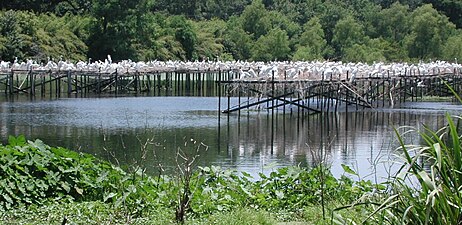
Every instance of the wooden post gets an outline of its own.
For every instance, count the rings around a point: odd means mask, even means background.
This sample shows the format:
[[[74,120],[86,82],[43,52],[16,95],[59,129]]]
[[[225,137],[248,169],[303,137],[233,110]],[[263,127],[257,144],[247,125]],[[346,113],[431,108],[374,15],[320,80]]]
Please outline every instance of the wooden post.
[[[40,75],[41,81],[41,96],[44,97],[45,95],[46,88],[45,87],[45,75],[43,74]]]
[[[118,76],[118,72],[116,68],[115,75],[115,95],[119,95],[118,94],[119,85],[118,87],[119,80],[118,82],[119,77]]]
[[[19,81],[19,75],[20,74],[16,75],[16,84],[18,88],[19,91],[20,82]]]
[[[83,96],[83,91],[84,93],[83,87],[85,86],[84,81],[84,76],[82,72],[80,75],[80,80],[79,78],[80,84],[80,87],[78,82],[76,82],[76,90],[81,90],[80,91],[81,95],[82,98]],[[75,93],[77,94],[78,91]]]
[[[79,74],[77,73],[75,73],[74,78],[72,81],[74,83],[73,87],[74,85],[73,89],[75,92],[75,94],[76,98],[79,91],[78,90]]]
[[[31,67],[29,71],[30,79],[30,83],[31,87],[30,85],[31,89],[30,94],[33,96],[35,96],[35,76]]]
[[[160,71],[159,74],[158,72],[156,76],[157,78],[157,85],[154,86],[157,87],[157,95],[160,95],[161,89],[161,76]]]
[[[134,84],[135,94],[138,95],[139,93],[139,83],[138,83],[140,79],[139,78],[140,74],[136,71],[134,75],[134,80],[135,78]]]
[[[228,113],[230,110],[230,94],[231,96],[229,85],[228,83],[227,88],[227,104],[228,102],[227,106],[228,104],[227,109]],[[228,119],[229,117],[229,112],[228,114]]]
[[[151,91],[151,76],[148,72],[146,75],[146,90],[149,95],[150,95]]]
[[[219,69],[218,74],[218,112],[220,115],[221,111],[221,69]]]
[[[454,84],[453,84],[455,92],[457,93],[461,93],[458,91],[460,91],[458,83],[459,83],[458,80],[459,82],[456,69],[454,67],[453,74],[453,80]]]
[[[188,96],[190,95],[191,91],[191,75],[188,71],[185,75],[185,95]]]
[[[169,96],[170,80],[169,78],[172,76],[172,73],[177,73],[177,71],[173,72],[168,72],[166,73],[165,84],[165,91],[166,89],[165,95],[168,96]]]
[[[204,79],[202,77],[204,74],[200,71],[198,71],[198,95],[200,96],[204,96],[203,91],[204,90],[203,85],[202,83]]]
[[[407,92],[406,94],[407,90],[407,73],[405,72],[407,72],[405,69],[404,77],[400,79],[404,80],[403,81],[403,83],[404,83],[402,88],[401,89],[401,90],[403,94],[402,98],[402,102],[405,102],[406,100]]]
[[[102,77],[100,70],[97,75],[98,76],[97,79],[97,93],[98,95],[101,94],[101,83],[102,79],[101,81]]]
[[[14,72],[12,69],[11,72],[9,80],[9,91],[10,95],[14,93],[13,92],[14,88],[13,89],[14,81]]]
[[[53,95],[53,79],[52,72],[50,69],[48,73],[49,85],[49,93],[50,99]]]
[[[68,91],[68,95],[71,95],[72,89],[72,81],[71,72],[70,70],[68,71],[67,72],[68,88],[67,93]]]
[[[57,73],[57,76],[55,82],[55,96],[58,96],[58,86],[59,84],[58,83],[60,80],[61,79],[59,73]]]

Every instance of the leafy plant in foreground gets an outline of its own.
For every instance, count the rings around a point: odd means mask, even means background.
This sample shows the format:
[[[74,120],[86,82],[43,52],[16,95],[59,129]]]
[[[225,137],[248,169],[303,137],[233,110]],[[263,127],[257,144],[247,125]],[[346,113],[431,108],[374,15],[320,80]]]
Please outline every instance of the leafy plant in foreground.
[[[457,128],[452,118],[447,113],[446,118],[449,125],[437,131],[433,131],[426,127],[424,131],[419,133],[425,144],[420,146],[406,146],[399,135],[400,143],[407,163],[402,167],[393,184],[396,190],[402,191],[396,194],[396,203],[389,209],[396,214],[402,215],[402,220],[415,224],[459,224],[461,215],[462,195],[461,191],[462,185],[462,148]],[[412,179],[413,177],[417,179],[417,186],[413,187],[405,183],[405,179]]]
[[[403,158],[403,164],[392,180],[388,182],[391,191],[376,196],[376,198],[364,197],[355,204],[339,208],[340,210],[352,207],[366,206],[371,214],[361,223],[373,224],[461,224],[462,212],[460,207],[462,203],[462,154],[461,137],[458,132],[458,125],[454,124],[454,119],[447,113],[446,118],[448,125],[436,131],[430,130],[427,126],[421,131],[417,131],[424,143],[419,145],[406,145],[403,138],[396,130]],[[459,117],[454,117],[459,120]]]
[[[319,207],[321,199],[325,199],[327,204],[331,203],[350,202],[358,196],[373,189],[373,184],[356,182],[345,176],[338,180],[324,167],[307,168],[295,167],[279,168],[268,175],[260,174],[257,179],[244,172],[239,173],[232,170],[224,170],[216,166],[196,168],[193,164],[200,150],[208,147],[192,140],[191,144],[195,151],[194,155],[188,155],[179,149],[177,153],[178,173],[173,176],[161,176],[155,177],[144,174],[144,170],[136,169],[127,172],[105,161],[99,160],[93,156],[58,147],[50,147],[39,140],[28,141],[22,136],[18,137],[10,137],[8,146],[0,145],[0,219],[10,211],[48,207],[58,204],[67,204],[71,207],[78,204],[101,205],[116,212],[119,222],[126,218],[126,223],[133,221],[140,221],[161,211],[171,215],[171,221],[175,215],[178,222],[185,222],[213,218],[215,214],[224,214],[240,209],[265,212],[275,212],[285,220],[290,220],[289,215],[294,215],[298,218],[302,218],[305,207]],[[70,210],[65,218],[75,221],[75,217]],[[16,216],[10,215],[8,220],[15,220]],[[321,182],[319,174],[324,174]],[[321,184],[324,192],[321,196]],[[54,220],[62,221],[59,217]]]
[[[87,154],[74,152],[60,147],[50,147],[39,140],[27,141],[23,136],[15,137],[10,136],[8,145],[4,146],[0,145],[0,211],[19,205],[42,204],[46,201],[66,199],[70,201],[93,201],[98,200],[106,202],[112,202],[117,206],[124,206],[132,208],[133,213],[138,213],[149,204],[164,204],[165,197],[158,197],[165,189],[169,189],[170,182],[166,180],[159,181],[148,177],[144,178],[138,173],[129,174],[118,167]]]

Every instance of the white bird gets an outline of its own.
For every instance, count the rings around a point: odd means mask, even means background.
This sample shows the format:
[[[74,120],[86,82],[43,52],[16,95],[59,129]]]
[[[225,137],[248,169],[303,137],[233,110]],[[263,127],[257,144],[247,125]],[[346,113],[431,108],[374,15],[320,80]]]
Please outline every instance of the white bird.
[[[349,82],[352,83],[353,83],[356,78],[358,70],[357,68],[354,68],[352,71],[351,77],[349,78]]]
[[[112,59],[110,55],[108,53],[107,58],[107,62],[110,64],[112,64]]]
[[[250,78],[251,76],[249,72],[246,72],[241,69],[240,68],[239,73],[240,74],[239,78],[242,79]]]
[[[253,69],[249,69],[249,71],[248,71],[251,77],[256,78],[257,76],[257,75]]]
[[[325,80],[331,77],[333,73],[333,70],[329,67],[323,71],[323,74],[322,79]]]
[[[427,86],[425,85],[423,80],[422,80],[417,83],[417,87],[423,87]]]

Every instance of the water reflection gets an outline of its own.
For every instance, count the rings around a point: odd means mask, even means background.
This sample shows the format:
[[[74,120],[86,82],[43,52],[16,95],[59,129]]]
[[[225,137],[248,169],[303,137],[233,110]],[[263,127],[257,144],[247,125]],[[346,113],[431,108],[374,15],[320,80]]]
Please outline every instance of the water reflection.
[[[312,166],[322,160],[331,164],[335,175],[340,175],[343,171],[340,164],[347,164],[357,169],[362,177],[373,179],[387,176],[398,144],[393,129],[405,125],[421,127],[425,124],[431,128],[436,128],[445,125],[444,114],[447,103],[433,104],[417,103],[402,109],[373,110],[361,112],[326,113],[314,115],[273,113],[248,111],[227,115],[217,113],[218,102],[217,98],[181,97],[140,97],[136,98],[93,98],[43,100],[7,101],[0,103],[0,132],[4,143],[9,135],[23,134],[30,139],[39,138],[51,145],[62,146],[79,151],[87,152],[127,167],[131,165],[143,165],[150,173],[158,173],[160,165],[167,172],[175,168],[175,154],[178,147],[192,155],[196,148],[188,142],[192,139],[201,142],[208,146],[208,150],[201,153],[198,164],[203,165],[215,165],[249,172],[255,176],[259,172],[267,173],[276,167],[291,165]],[[449,104],[452,113],[460,113],[460,106]],[[408,142],[419,142],[416,135],[405,136]]]
[[[275,163],[275,165],[285,164],[313,166],[321,160],[331,163],[334,173],[338,175],[342,173],[341,163],[355,167],[363,177],[370,176],[373,172],[382,177],[387,176],[391,166],[390,162],[394,160],[395,150],[398,146],[393,128],[397,128],[403,125],[412,125],[418,127],[424,124],[435,128],[443,125],[443,117],[437,113],[428,113],[422,114],[403,111],[394,112],[390,111],[367,111],[369,112],[345,113],[327,113],[303,117],[286,116],[277,114],[274,117],[268,114],[252,115],[245,115],[238,123],[229,125],[228,129],[230,159],[233,164],[244,170],[252,170],[255,166]],[[407,141],[414,143],[416,136],[410,136]],[[370,170],[375,165],[377,170]]]

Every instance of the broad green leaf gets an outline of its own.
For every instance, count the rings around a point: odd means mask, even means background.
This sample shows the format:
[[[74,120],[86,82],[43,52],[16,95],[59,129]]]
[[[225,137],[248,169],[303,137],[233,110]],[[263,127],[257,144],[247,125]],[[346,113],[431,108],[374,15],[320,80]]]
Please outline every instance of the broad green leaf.
[[[74,187],[76,191],[79,195],[83,195],[84,190],[80,188],[77,186]]]
[[[8,141],[9,145],[12,146],[24,146],[22,145],[26,144],[26,140],[24,136],[22,135],[21,135],[17,137],[11,136],[10,134]]]
[[[285,195],[284,196],[284,192],[279,190],[276,190],[275,193],[277,198],[279,199],[283,199]]]
[[[350,174],[355,175],[357,176],[358,174],[352,169],[347,165],[343,164],[341,164],[342,167],[345,172]]]
[[[439,143],[435,143],[434,145],[433,143],[433,147],[435,151],[436,155],[436,159],[438,168],[442,168],[442,162],[441,147]]]
[[[103,197],[103,202],[105,202],[109,199],[113,198],[113,197],[117,196],[117,193],[112,192],[107,194]]]
[[[14,203],[12,199],[8,194],[4,193],[3,195],[2,193],[3,198],[8,202],[12,204]]]
[[[67,193],[69,193],[71,188],[70,187],[68,183],[67,182],[63,182],[62,181],[61,186]]]
[[[419,171],[418,174],[425,184],[430,190],[434,190],[436,188],[435,184],[425,171]]]
[[[244,171],[242,171],[241,174],[245,177],[249,178],[253,178],[250,174]]]

